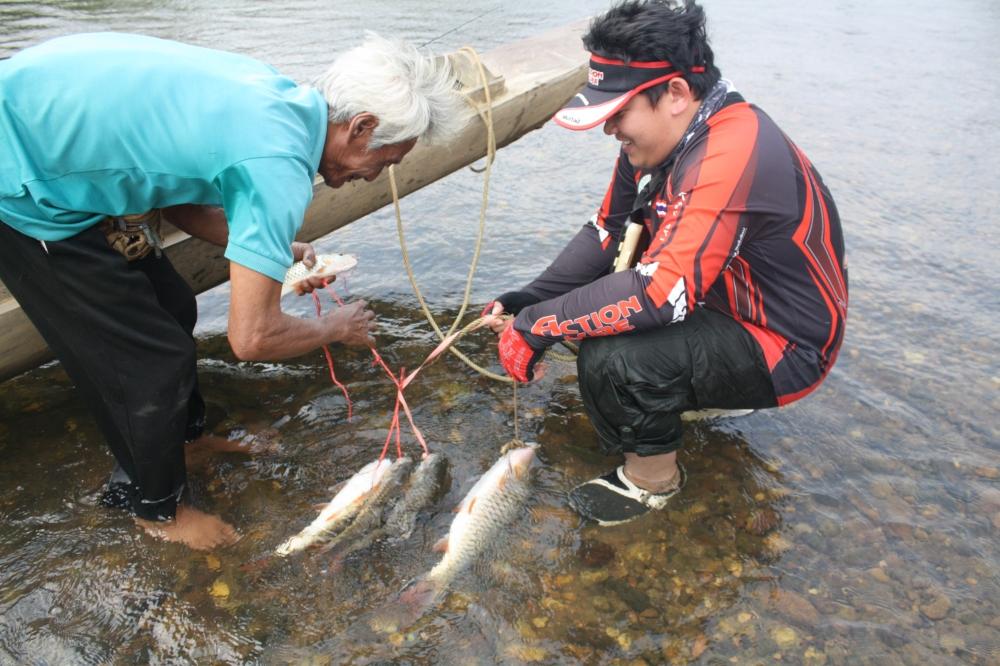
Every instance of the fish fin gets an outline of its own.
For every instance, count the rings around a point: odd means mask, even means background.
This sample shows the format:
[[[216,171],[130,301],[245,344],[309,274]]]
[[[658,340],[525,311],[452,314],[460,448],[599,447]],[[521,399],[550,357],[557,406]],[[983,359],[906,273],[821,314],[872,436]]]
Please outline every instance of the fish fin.
[[[444,536],[435,543],[431,549],[435,552],[447,552],[448,548],[449,540],[448,536]]]
[[[464,510],[467,514],[472,512],[477,499],[477,497],[472,497],[474,498],[471,498],[467,506]]]
[[[323,502],[325,503],[316,503],[312,505],[313,509],[320,513],[324,510],[325,510],[329,503]]]

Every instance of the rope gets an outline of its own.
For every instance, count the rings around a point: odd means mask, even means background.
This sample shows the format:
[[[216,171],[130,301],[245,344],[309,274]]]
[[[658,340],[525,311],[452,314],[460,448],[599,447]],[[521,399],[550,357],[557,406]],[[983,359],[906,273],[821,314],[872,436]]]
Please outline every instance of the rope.
[[[484,182],[477,237],[473,256],[460,309],[447,334],[443,332],[428,307],[416,280],[406,245],[394,166],[389,166],[388,173],[403,261],[409,280],[426,319],[441,341],[456,330],[469,305],[473,278],[481,251],[485,230],[485,223],[489,197],[489,184],[492,166],[496,153],[496,144],[492,111],[492,98],[485,70],[476,51],[470,47],[464,47],[458,51],[467,54],[476,64],[486,99],[485,111],[479,108],[471,99],[467,99],[487,127],[487,148],[486,165],[483,170]],[[514,383],[510,377],[498,374],[484,368],[477,364],[456,348],[448,347],[449,351],[478,373],[500,382]]]

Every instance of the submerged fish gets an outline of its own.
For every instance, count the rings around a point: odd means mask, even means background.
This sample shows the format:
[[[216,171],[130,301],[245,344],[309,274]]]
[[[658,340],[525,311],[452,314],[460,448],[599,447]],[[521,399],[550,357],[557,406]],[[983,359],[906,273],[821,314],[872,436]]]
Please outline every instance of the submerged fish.
[[[348,480],[341,489],[319,514],[316,519],[300,532],[277,547],[276,555],[285,556],[304,549],[315,543],[332,531],[343,528],[359,511],[367,497],[378,490],[383,479],[394,463],[387,459],[373,461],[364,467]]]
[[[402,489],[404,483],[412,468],[412,462],[409,458],[403,457],[397,459],[383,477],[377,489],[367,495],[352,522],[324,546],[321,552],[325,552],[347,543],[356,538],[365,537],[380,528],[387,503]]]
[[[391,510],[385,522],[385,533],[396,541],[406,539],[412,534],[419,513],[429,507],[441,491],[447,469],[447,461],[441,454],[431,453],[424,458],[413,474],[409,485],[403,497]]]
[[[375,526],[366,533],[343,547],[330,565],[330,570],[338,570],[347,556],[365,548],[380,539],[387,538],[397,541],[408,538],[414,529],[419,512],[430,506],[441,490],[448,462],[441,454],[432,453],[425,456],[411,476],[405,493],[389,511],[386,517],[383,511],[384,522]],[[337,544],[332,544],[327,550],[334,548]],[[357,521],[350,527],[352,531]]]
[[[438,543],[435,549],[444,550],[444,556],[426,575],[404,591],[400,601],[419,611],[434,601],[458,574],[473,563],[482,553],[494,543],[497,536],[517,515],[529,497],[528,470],[535,456],[535,447],[522,447],[507,452],[481,477],[461,502],[447,536]]]

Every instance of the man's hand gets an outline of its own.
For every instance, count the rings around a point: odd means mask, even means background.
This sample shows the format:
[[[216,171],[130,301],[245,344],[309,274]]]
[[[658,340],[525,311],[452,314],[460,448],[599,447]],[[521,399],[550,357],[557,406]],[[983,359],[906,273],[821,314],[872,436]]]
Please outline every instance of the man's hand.
[[[308,268],[312,268],[316,262],[316,254],[314,249],[310,243],[294,241],[291,245],[293,257],[293,261],[302,261]],[[310,293],[317,289],[322,289],[329,283],[335,280],[336,276],[321,277],[317,276],[311,276],[299,282],[295,285],[295,290],[298,295],[302,295]]]
[[[324,344],[335,342],[363,345],[371,344],[370,334],[374,327],[374,313],[366,309],[364,300],[336,309],[320,318],[303,319],[282,313],[280,309],[280,283],[264,275],[232,261],[230,267],[231,284],[228,338],[234,353],[241,360],[278,360],[295,357],[312,351]]]
[[[522,334],[509,324],[501,334],[498,346],[499,359],[506,372],[516,381],[524,383],[534,380],[534,366],[544,353],[544,349],[536,350],[529,345]]]
[[[516,315],[524,308],[540,302],[539,298],[524,291],[514,291],[505,293],[486,305],[482,314],[487,317],[486,324],[494,333],[501,334],[510,324],[510,319],[498,317],[502,314]]]
[[[359,300],[340,307],[323,317],[321,321],[330,333],[332,341],[352,346],[374,346],[374,341],[371,335],[376,327],[374,320],[374,312],[366,307],[366,301]]]

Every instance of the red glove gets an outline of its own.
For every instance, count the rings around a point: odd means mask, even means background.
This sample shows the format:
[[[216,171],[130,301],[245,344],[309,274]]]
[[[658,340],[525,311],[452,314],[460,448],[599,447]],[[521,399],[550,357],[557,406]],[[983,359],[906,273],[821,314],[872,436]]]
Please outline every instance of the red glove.
[[[534,377],[534,368],[535,364],[543,354],[545,350],[536,350],[529,346],[523,335],[515,329],[512,322],[499,337],[498,352],[500,363],[509,375],[516,381],[524,383],[531,381]]]

